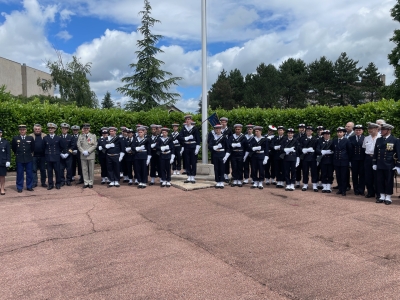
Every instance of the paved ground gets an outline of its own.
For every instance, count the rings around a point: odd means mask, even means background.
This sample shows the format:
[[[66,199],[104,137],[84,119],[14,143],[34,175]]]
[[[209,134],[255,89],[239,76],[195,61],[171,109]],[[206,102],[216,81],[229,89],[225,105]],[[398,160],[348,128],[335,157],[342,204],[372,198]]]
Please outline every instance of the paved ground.
[[[350,194],[346,197],[311,192],[286,192],[271,186],[262,190],[252,190],[248,187],[186,191],[176,188],[162,188],[155,186],[140,190],[133,187],[110,188],[100,185],[97,177],[95,189],[83,189],[79,186],[63,187],[60,191],[37,188],[32,192],[17,193],[13,181],[7,181],[6,196],[0,196],[0,299],[398,299],[400,291],[400,204],[398,197],[391,206],[376,204],[371,200]]]

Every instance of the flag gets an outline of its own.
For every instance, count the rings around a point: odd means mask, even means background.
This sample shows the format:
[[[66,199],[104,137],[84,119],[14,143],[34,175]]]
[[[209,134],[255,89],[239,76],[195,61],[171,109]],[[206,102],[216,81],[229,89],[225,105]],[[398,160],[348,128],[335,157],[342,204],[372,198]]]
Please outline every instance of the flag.
[[[216,113],[213,113],[212,115],[207,118],[207,119],[213,128],[216,124],[219,124],[219,119]]]

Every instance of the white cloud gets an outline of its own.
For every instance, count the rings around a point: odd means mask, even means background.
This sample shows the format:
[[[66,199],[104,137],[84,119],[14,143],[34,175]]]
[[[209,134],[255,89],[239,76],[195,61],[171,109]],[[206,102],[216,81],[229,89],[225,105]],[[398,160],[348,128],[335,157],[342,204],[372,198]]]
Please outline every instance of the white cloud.
[[[64,30],[59,32],[55,35],[59,38],[66,41],[72,38],[72,35],[69,34],[67,30]]]
[[[75,13],[70,10],[66,9],[62,9],[64,10],[61,10],[60,15],[61,27],[66,27],[67,25],[71,20],[71,16],[75,15]]]

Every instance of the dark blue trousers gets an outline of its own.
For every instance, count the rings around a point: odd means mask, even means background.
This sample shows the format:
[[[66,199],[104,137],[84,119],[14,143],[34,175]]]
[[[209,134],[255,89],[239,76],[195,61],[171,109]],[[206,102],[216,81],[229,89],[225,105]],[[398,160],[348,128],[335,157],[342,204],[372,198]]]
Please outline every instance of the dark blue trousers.
[[[37,184],[38,182],[38,169],[40,172],[40,180],[41,184],[45,184],[46,182],[47,175],[46,174],[46,170],[45,157],[35,156],[33,158],[33,185]]]
[[[196,176],[197,168],[197,157],[195,154],[195,148],[189,148],[185,147],[183,154],[185,163],[186,171],[188,176]]]
[[[33,187],[33,162],[23,163],[18,163],[17,161],[17,174],[16,183],[17,189],[21,190],[23,189],[24,181],[24,172],[26,172],[26,188],[28,189]]]
[[[60,170],[61,182],[71,182],[72,178],[72,156],[70,155],[65,159],[61,158],[60,161]],[[66,176],[65,178],[64,170],[66,170]]]

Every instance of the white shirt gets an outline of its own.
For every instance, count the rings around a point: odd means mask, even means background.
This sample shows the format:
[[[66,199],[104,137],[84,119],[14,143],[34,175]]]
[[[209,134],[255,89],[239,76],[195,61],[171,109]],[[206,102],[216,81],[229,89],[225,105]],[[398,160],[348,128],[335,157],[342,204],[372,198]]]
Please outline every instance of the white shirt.
[[[374,152],[376,141],[379,136],[376,136],[374,139],[370,134],[368,137],[367,135],[364,139],[362,147],[365,148],[366,151],[364,152],[369,155],[374,154]]]
[[[245,136],[247,139],[248,140],[252,138],[253,137],[255,136],[252,134],[251,135],[247,134]]]

